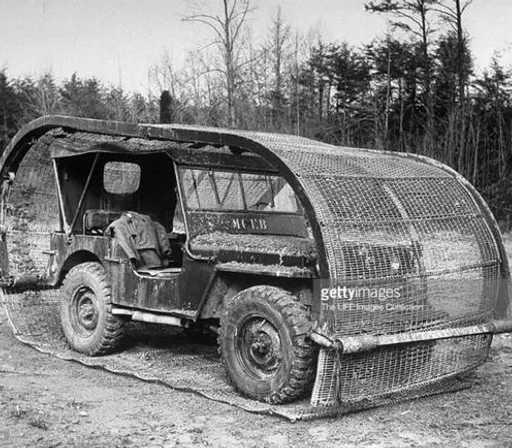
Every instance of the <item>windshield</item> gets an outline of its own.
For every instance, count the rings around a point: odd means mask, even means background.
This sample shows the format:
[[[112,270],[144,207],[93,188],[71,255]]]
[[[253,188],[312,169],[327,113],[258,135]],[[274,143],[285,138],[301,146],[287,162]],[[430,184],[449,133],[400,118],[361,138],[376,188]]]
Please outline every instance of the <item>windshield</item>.
[[[287,182],[280,176],[272,174],[257,173],[242,173],[230,171],[211,170],[181,167],[180,173],[183,189],[184,200],[187,208],[193,210],[201,209],[212,210],[241,211],[239,210],[302,214],[302,209],[293,190]]]

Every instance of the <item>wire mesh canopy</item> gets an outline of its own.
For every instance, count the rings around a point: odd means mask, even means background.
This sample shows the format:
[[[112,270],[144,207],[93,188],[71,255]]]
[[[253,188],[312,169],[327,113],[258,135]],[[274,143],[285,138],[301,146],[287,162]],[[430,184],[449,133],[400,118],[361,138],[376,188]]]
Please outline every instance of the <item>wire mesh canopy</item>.
[[[333,337],[389,335],[426,331],[446,330],[489,322],[494,317],[503,317],[507,311],[508,300],[505,282],[509,277],[508,266],[497,226],[483,200],[465,180],[447,167],[424,157],[352,148],[343,148],[293,136],[174,125],[131,125],[50,117],[31,125],[14,139],[1,160],[3,173],[17,168],[17,180],[11,196],[12,209],[7,222],[11,273],[43,272],[48,261],[41,252],[49,249],[49,234],[59,226],[55,183],[49,156],[56,138],[52,133],[55,128],[91,133],[106,142],[115,143],[111,151],[168,151],[172,156],[177,147],[165,142],[200,142],[218,147],[224,145],[256,153],[274,167],[299,194],[311,227],[319,255],[319,280],[314,282],[313,298],[316,323]],[[367,401],[373,403],[395,393],[398,398],[434,393],[456,377],[473,369],[485,361],[492,341],[492,334],[483,333],[436,340],[427,340],[383,347],[367,352],[341,355],[335,350],[321,349],[312,403],[321,406]],[[324,290],[335,291],[323,301],[321,295]]]
[[[480,324],[491,320],[500,301],[500,309],[506,308],[507,296],[501,288],[508,272],[492,218],[482,201],[460,176],[443,166],[427,159],[374,151],[335,147],[297,138],[246,133],[247,137],[256,140],[279,156],[304,188],[319,224],[328,270],[328,281],[321,286],[344,293],[336,295],[320,309],[335,336],[380,335],[451,328]],[[341,355],[324,349],[320,355],[317,379],[312,399],[316,405],[332,405],[338,402],[377,401],[391,393],[406,396],[424,387],[428,394],[457,375],[470,371],[486,359],[492,338],[488,333],[443,340],[419,342],[385,347],[370,352]]]

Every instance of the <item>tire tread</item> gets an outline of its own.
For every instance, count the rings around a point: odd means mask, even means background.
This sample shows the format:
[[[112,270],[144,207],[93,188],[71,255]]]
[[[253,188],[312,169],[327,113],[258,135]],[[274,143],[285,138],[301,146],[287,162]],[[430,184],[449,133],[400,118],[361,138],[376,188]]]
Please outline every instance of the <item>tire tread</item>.
[[[282,386],[263,397],[256,395],[250,397],[274,404],[286,403],[298,399],[311,389],[316,371],[316,360],[317,350],[308,337],[311,327],[308,311],[290,292],[277,287],[266,285],[252,287],[242,291],[235,296],[229,304],[228,311],[224,312],[221,318],[221,323],[218,340],[221,358],[226,370],[229,382],[242,393],[231,373],[229,363],[223,355],[223,343],[229,336],[229,332],[233,330],[232,325],[229,321],[229,309],[234,309],[252,301],[264,301],[275,309],[282,317],[289,332],[292,343],[293,357],[292,365],[287,379]]]
[[[111,353],[117,349],[124,335],[123,320],[112,314],[112,299],[111,288],[106,276],[104,268],[99,262],[87,262],[75,266],[69,272],[65,278],[63,284],[63,294],[66,294],[66,290],[71,282],[75,281],[75,276],[91,276],[100,286],[101,296],[100,300],[104,300],[105,314],[105,321],[101,333],[90,347],[81,351],[86,354],[92,356],[96,356],[105,355]]]

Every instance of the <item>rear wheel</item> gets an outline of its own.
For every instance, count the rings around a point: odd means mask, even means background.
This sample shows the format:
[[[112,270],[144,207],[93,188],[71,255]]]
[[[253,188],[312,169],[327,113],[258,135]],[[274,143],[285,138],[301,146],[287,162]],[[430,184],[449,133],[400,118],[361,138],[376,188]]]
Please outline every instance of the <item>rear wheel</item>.
[[[242,291],[235,296],[221,319],[219,342],[223,362],[230,380],[240,392],[252,398],[272,403],[282,403],[291,401],[303,395],[311,389],[315,373],[316,350],[308,337],[310,322],[305,308],[289,293],[279,288],[268,286],[257,286]]]
[[[118,347],[123,335],[123,320],[112,314],[111,288],[106,278],[103,266],[96,262],[88,262],[76,266],[70,270],[63,283],[61,295],[61,305],[60,310],[61,324],[65,337],[73,350],[92,356],[106,354],[113,351]]]

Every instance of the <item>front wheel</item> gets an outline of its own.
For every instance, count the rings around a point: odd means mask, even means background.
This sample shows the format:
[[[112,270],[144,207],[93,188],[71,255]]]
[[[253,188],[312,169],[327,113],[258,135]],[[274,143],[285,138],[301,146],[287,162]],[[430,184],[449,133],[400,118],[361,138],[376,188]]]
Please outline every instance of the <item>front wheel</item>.
[[[311,325],[305,308],[288,292],[276,287],[266,286],[257,286],[242,291],[235,296],[222,317],[219,338],[220,351],[229,379],[240,392],[247,396],[263,401],[277,404],[291,401],[303,395],[311,389],[315,373],[315,362],[317,351],[308,337]]]
[[[96,262],[88,262],[73,267],[64,280],[61,293],[61,304],[60,309],[61,325],[65,336],[71,348],[81,353],[92,356],[107,354],[115,350],[123,337],[123,320],[112,314],[111,293],[111,288],[106,278],[103,266]]]

